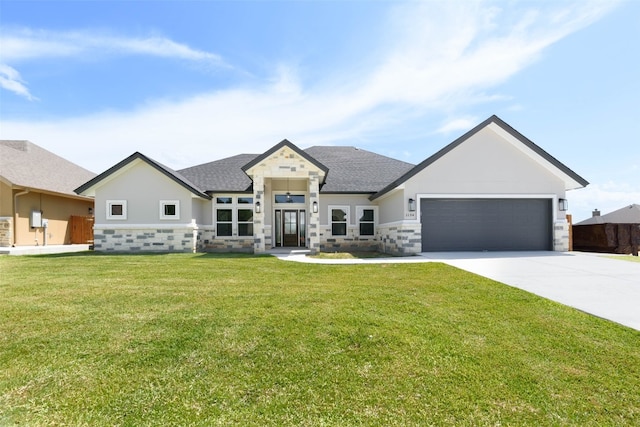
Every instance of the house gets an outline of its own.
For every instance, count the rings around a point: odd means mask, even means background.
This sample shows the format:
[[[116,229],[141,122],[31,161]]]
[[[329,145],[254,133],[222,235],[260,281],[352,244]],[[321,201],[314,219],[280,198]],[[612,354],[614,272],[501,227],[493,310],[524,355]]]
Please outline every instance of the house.
[[[76,194],[74,190],[79,185],[94,177],[95,174],[50,152],[29,141],[13,140],[0,140],[0,247],[43,245],[59,245],[71,243],[72,231],[70,220],[72,216],[88,216],[92,214],[94,203],[92,198]]]
[[[574,249],[579,251],[630,254],[637,256],[640,245],[640,204],[632,204],[601,216],[599,209],[594,210],[591,217],[572,226],[574,245]]]
[[[568,224],[565,217],[567,191],[585,187],[589,183],[497,117],[492,116],[419,164],[415,165],[353,147],[317,146],[303,150],[286,139],[261,154],[243,154],[175,171],[140,153],[135,153],[76,189],[77,194],[96,198],[95,250],[103,251],[242,251],[259,253],[278,247],[306,248],[313,253],[320,251],[375,250],[396,255],[409,255],[425,251],[546,250],[568,251]]]

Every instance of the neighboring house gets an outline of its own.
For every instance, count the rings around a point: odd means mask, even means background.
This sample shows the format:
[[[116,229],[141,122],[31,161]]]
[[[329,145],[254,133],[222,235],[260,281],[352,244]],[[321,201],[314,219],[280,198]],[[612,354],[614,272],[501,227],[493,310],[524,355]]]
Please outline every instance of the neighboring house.
[[[40,245],[57,245],[71,243],[71,229],[70,220],[71,216],[87,216],[91,214],[94,206],[93,199],[76,194],[74,190],[79,185],[94,177],[95,174],[44,149],[28,141],[0,140],[0,247]]]
[[[352,147],[313,147],[303,150],[286,139],[262,154],[244,154],[175,171],[139,153],[134,154],[78,188],[76,193],[96,198],[95,249],[101,251],[241,251],[260,253],[277,247],[306,248],[312,251],[376,250],[395,255],[408,255],[426,251],[543,250],[567,251],[569,230],[565,215],[566,191],[586,187],[586,181],[497,117],[492,116],[420,164],[415,165]]]
[[[575,224],[574,225],[578,226],[609,223],[614,224],[640,224],[640,204],[632,204],[619,209],[604,215],[601,215],[600,211],[596,208],[592,213],[592,217]]]
[[[637,255],[640,244],[640,204],[632,204],[604,215],[600,215],[600,210],[593,210],[592,217],[578,223],[572,227],[573,233],[574,249],[582,251],[629,254]]]

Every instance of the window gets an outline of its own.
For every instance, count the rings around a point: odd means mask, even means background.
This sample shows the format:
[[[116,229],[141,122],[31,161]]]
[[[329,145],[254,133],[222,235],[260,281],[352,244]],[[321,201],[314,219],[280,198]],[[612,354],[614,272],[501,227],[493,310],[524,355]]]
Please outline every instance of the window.
[[[237,217],[238,224],[238,236],[253,236],[253,209],[237,209],[238,219]]]
[[[289,193],[285,194],[278,194],[274,196],[274,200],[276,204],[285,203],[305,203],[305,195],[303,194],[292,194]]]
[[[375,210],[372,208],[358,208],[359,235],[364,236],[373,236],[375,233]]]
[[[215,214],[216,226],[216,236],[253,236],[254,232],[253,223],[254,209],[254,198],[251,196],[239,196],[220,196],[215,198],[216,204]]]
[[[232,236],[232,230],[233,220],[232,215],[233,209],[217,209],[216,214],[216,218],[217,222],[216,227],[218,236]]]
[[[127,220],[127,200],[108,200],[106,203],[106,219],[111,220]]]
[[[179,201],[175,200],[160,200],[160,219],[165,220],[180,219],[180,212]]]
[[[330,207],[330,211],[331,225],[332,235],[337,236],[346,236],[347,232],[348,215],[349,211],[348,207]]]

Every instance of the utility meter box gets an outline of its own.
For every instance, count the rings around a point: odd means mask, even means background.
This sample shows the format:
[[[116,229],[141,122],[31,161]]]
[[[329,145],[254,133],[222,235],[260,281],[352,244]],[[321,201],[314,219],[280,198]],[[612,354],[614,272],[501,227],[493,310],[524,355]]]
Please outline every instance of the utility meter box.
[[[33,228],[40,228],[43,226],[42,223],[42,211],[33,210],[31,211],[30,222],[30,227]]]

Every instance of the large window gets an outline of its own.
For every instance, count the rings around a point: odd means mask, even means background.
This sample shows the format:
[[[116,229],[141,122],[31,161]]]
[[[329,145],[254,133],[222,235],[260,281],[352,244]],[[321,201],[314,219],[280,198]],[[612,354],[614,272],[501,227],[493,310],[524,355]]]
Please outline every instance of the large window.
[[[233,209],[217,209],[216,214],[216,228],[218,236],[232,236],[233,224]]]
[[[347,229],[349,213],[349,208],[345,206],[329,206],[330,213],[331,225],[331,232],[333,236],[347,236]]]
[[[253,236],[253,209],[238,209],[237,212],[238,234],[240,236]]]
[[[358,207],[358,214],[359,234],[362,236],[373,236],[375,233],[375,209],[371,207]]]
[[[217,236],[253,236],[253,226],[254,204],[253,196],[221,196],[216,198],[216,207],[215,211],[216,223],[216,232]]]
[[[175,200],[160,200],[160,219],[165,220],[180,219],[180,208],[179,201]]]
[[[106,219],[111,220],[127,220],[127,200],[107,200],[106,205]]]

